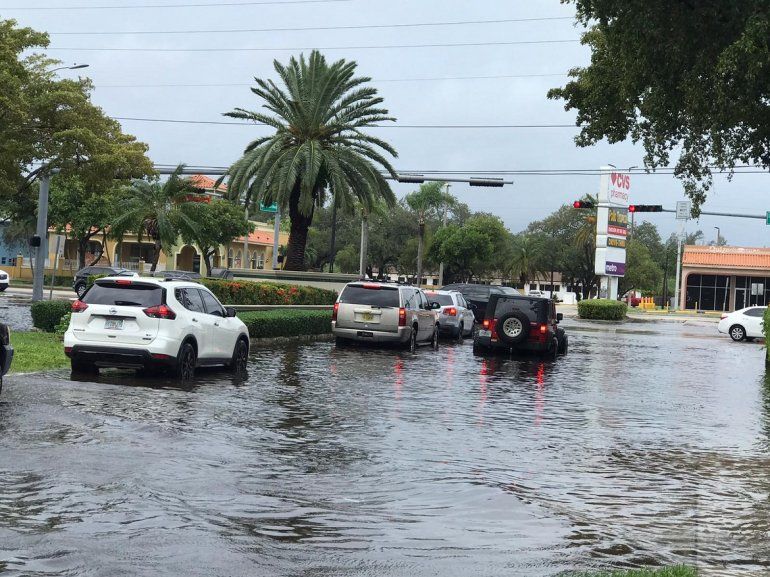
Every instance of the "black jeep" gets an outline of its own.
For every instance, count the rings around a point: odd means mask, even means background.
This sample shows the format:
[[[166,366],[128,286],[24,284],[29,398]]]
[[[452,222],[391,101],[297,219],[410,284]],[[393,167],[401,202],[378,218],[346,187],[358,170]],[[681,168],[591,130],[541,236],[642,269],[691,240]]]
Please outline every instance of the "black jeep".
[[[497,349],[501,349],[511,352],[525,351],[539,353],[554,359],[560,354],[566,354],[568,349],[568,338],[564,330],[557,326],[564,316],[560,313],[556,313],[555,303],[547,298],[518,295],[502,295],[492,294],[490,299],[482,325],[474,339],[474,354],[482,354]]]

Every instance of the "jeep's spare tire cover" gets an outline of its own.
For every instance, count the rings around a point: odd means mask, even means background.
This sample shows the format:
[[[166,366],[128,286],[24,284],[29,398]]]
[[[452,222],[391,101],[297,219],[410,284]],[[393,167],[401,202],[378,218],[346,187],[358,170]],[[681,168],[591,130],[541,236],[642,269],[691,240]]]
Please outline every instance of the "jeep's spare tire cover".
[[[526,339],[530,331],[530,321],[527,315],[517,309],[505,314],[499,319],[496,327],[498,336],[503,342],[510,344],[516,344],[521,342]]]

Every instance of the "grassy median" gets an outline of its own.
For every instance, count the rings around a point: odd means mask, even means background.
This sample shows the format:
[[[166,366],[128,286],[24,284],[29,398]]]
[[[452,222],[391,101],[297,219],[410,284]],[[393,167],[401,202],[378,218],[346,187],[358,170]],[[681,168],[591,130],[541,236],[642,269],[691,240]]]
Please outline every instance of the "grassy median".
[[[9,373],[24,373],[63,368],[69,367],[69,359],[65,356],[62,342],[60,338],[54,334],[33,332],[11,332],[11,343],[14,348],[14,357]]]

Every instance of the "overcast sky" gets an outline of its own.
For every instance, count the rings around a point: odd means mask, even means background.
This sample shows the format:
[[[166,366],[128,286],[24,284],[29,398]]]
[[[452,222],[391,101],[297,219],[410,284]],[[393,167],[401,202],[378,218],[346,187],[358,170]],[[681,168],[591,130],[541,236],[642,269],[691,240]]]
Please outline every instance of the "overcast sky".
[[[52,34],[50,55],[69,63],[90,63],[85,73],[95,82],[94,100],[109,116],[227,122],[220,114],[236,107],[258,109],[259,103],[248,87],[254,76],[275,78],[272,62],[313,47],[323,48],[328,59],[346,58],[358,61],[360,74],[370,76],[400,125],[460,125],[573,124],[575,116],[564,111],[561,102],[546,100],[547,89],[565,83],[568,68],[588,64],[590,53],[577,42],[581,30],[574,25],[572,7],[553,0],[355,0],[263,3],[228,0],[209,6],[146,7],[173,4],[214,4],[215,0],[124,0],[118,9],[115,0],[0,0],[0,16]],[[494,171],[560,169],[594,169],[609,162],[619,167],[642,166],[643,150],[628,143],[580,149],[572,143],[576,128],[388,128],[376,129],[376,134],[390,141],[400,153],[394,164],[399,171]],[[250,140],[266,131],[264,127],[157,123],[124,120],[122,127],[150,145],[150,156],[155,163],[221,166],[232,164]],[[457,184],[451,191],[474,210],[497,213],[514,232],[584,194],[597,192],[599,176],[531,176],[512,176],[516,183],[503,189],[479,189]],[[737,175],[731,183],[719,176],[703,210],[761,214],[770,209],[768,173]],[[766,246],[769,229],[762,220],[703,217],[699,223],[690,222],[687,230],[702,229],[708,240],[715,237],[717,225],[731,244]],[[680,183],[668,175],[640,175],[632,178],[632,202],[673,206],[683,196]],[[547,18],[547,20],[414,27],[226,33],[216,31],[236,29],[295,28],[428,23]],[[572,40],[556,43],[404,48],[393,45],[495,43]],[[108,51],[104,48],[183,49],[258,48],[252,51]],[[647,216],[666,235],[676,229],[673,214]],[[105,35],[61,34],[76,32],[119,32]],[[415,186],[396,185],[400,197]],[[160,30],[166,34],[135,34]],[[172,31],[193,31],[185,34],[168,34]]]

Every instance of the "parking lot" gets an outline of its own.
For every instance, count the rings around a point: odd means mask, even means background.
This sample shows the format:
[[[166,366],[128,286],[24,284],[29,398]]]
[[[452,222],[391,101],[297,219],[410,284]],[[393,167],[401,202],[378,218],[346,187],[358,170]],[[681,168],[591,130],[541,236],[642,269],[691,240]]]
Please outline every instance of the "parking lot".
[[[200,371],[192,390],[175,389],[171,381],[136,379],[132,373],[103,371],[96,382],[71,380],[68,372],[8,377],[0,402],[0,570],[8,575],[454,575],[552,575],[575,568],[682,563],[699,564],[707,575],[765,575],[770,557],[770,385],[766,381],[762,346],[716,337],[714,323],[684,322],[627,323],[621,326],[566,321],[571,353],[555,361],[472,356],[470,341],[416,352],[335,347],[331,341],[253,348],[246,382],[221,371]]]

